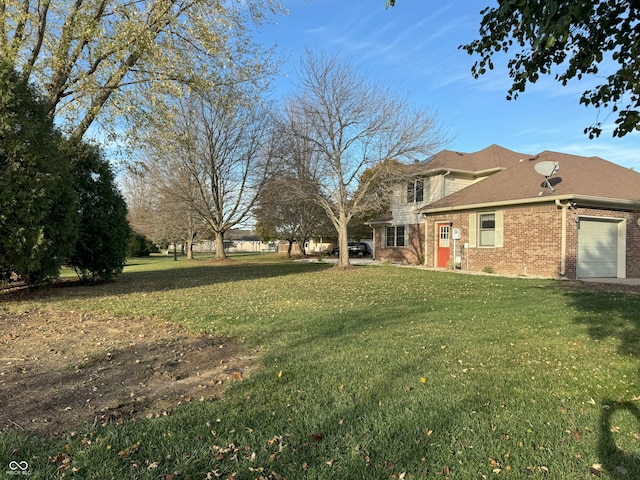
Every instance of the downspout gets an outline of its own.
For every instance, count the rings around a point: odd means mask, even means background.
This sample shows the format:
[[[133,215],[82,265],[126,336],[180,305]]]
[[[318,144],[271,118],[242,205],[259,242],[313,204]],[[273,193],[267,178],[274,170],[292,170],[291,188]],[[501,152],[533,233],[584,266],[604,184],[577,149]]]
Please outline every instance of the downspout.
[[[561,219],[562,217],[561,236],[561,262],[560,275],[564,277],[566,272],[566,258],[567,236],[566,224],[567,216],[567,210],[570,206],[570,202],[564,205],[557,199],[555,201],[556,206],[562,208],[562,212]]]
[[[372,239],[373,237],[372,246],[372,260],[375,260],[376,258],[376,231],[374,226],[371,226],[372,230]]]
[[[428,234],[429,236],[427,225],[427,215],[423,213],[422,218],[424,222],[424,253],[423,251],[424,257],[423,264],[426,268],[427,267],[428,259]]]

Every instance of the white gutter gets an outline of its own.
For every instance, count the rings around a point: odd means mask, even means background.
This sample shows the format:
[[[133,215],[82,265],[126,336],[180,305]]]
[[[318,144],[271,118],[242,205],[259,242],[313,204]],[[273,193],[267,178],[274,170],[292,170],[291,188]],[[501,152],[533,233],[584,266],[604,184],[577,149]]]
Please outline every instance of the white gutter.
[[[561,240],[561,262],[560,275],[564,277],[566,270],[566,261],[567,233],[566,229],[567,213],[570,203],[562,204],[560,200],[556,198],[555,204],[562,209],[562,213]]]
[[[529,198],[506,200],[491,202],[487,202],[464,205],[459,205],[443,207],[421,209],[422,214],[428,214],[464,210],[468,210],[506,206],[511,206],[525,204],[565,201],[572,200],[584,206],[596,206],[621,207],[625,207],[629,209],[636,209],[640,208],[640,200],[633,200],[619,199],[581,195],[567,194],[551,197],[544,196]]]

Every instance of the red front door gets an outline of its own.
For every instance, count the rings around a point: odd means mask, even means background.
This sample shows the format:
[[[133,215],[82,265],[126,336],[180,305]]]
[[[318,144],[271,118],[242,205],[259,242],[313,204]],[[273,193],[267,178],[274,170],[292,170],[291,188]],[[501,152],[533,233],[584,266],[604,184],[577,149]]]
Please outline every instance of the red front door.
[[[437,255],[437,267],[447,267],[450,260],[450,224],[438,224],[438,232]]]

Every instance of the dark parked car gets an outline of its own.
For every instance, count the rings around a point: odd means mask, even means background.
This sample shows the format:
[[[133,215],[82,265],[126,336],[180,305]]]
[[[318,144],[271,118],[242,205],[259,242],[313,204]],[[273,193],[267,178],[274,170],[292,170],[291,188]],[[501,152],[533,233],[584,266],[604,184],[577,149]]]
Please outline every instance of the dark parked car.
[[[348,246],[349,256],[364,257],[372,255],[372,251],[370,247],[367,243],[363,242],[348,242]],[[339,256],[339,247],[334,247],[329,253],[333,256]]]

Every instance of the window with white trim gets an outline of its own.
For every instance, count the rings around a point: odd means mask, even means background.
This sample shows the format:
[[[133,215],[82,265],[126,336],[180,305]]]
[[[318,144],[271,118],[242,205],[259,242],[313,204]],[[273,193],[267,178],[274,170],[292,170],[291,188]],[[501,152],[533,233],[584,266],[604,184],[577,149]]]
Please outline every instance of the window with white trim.
[[[407,203],[422,202],[424,199],[424,179],[418,179],[407,182]]]
[[[402,247],[406,246],[406,232],[407,230],[405,226],[392,226],[390,227],[386,227],[385,236],[385,241],[384,245],[387,247]]]
[[[469,214],[469,245],[471,248],[478,247],[503,247],[504,237],[504,212],[500,210],[495,211],[472,213]]]
[[[479,215],[479,246],[495,246],[495,238],[496,222],[495,213],[484,213]]]

